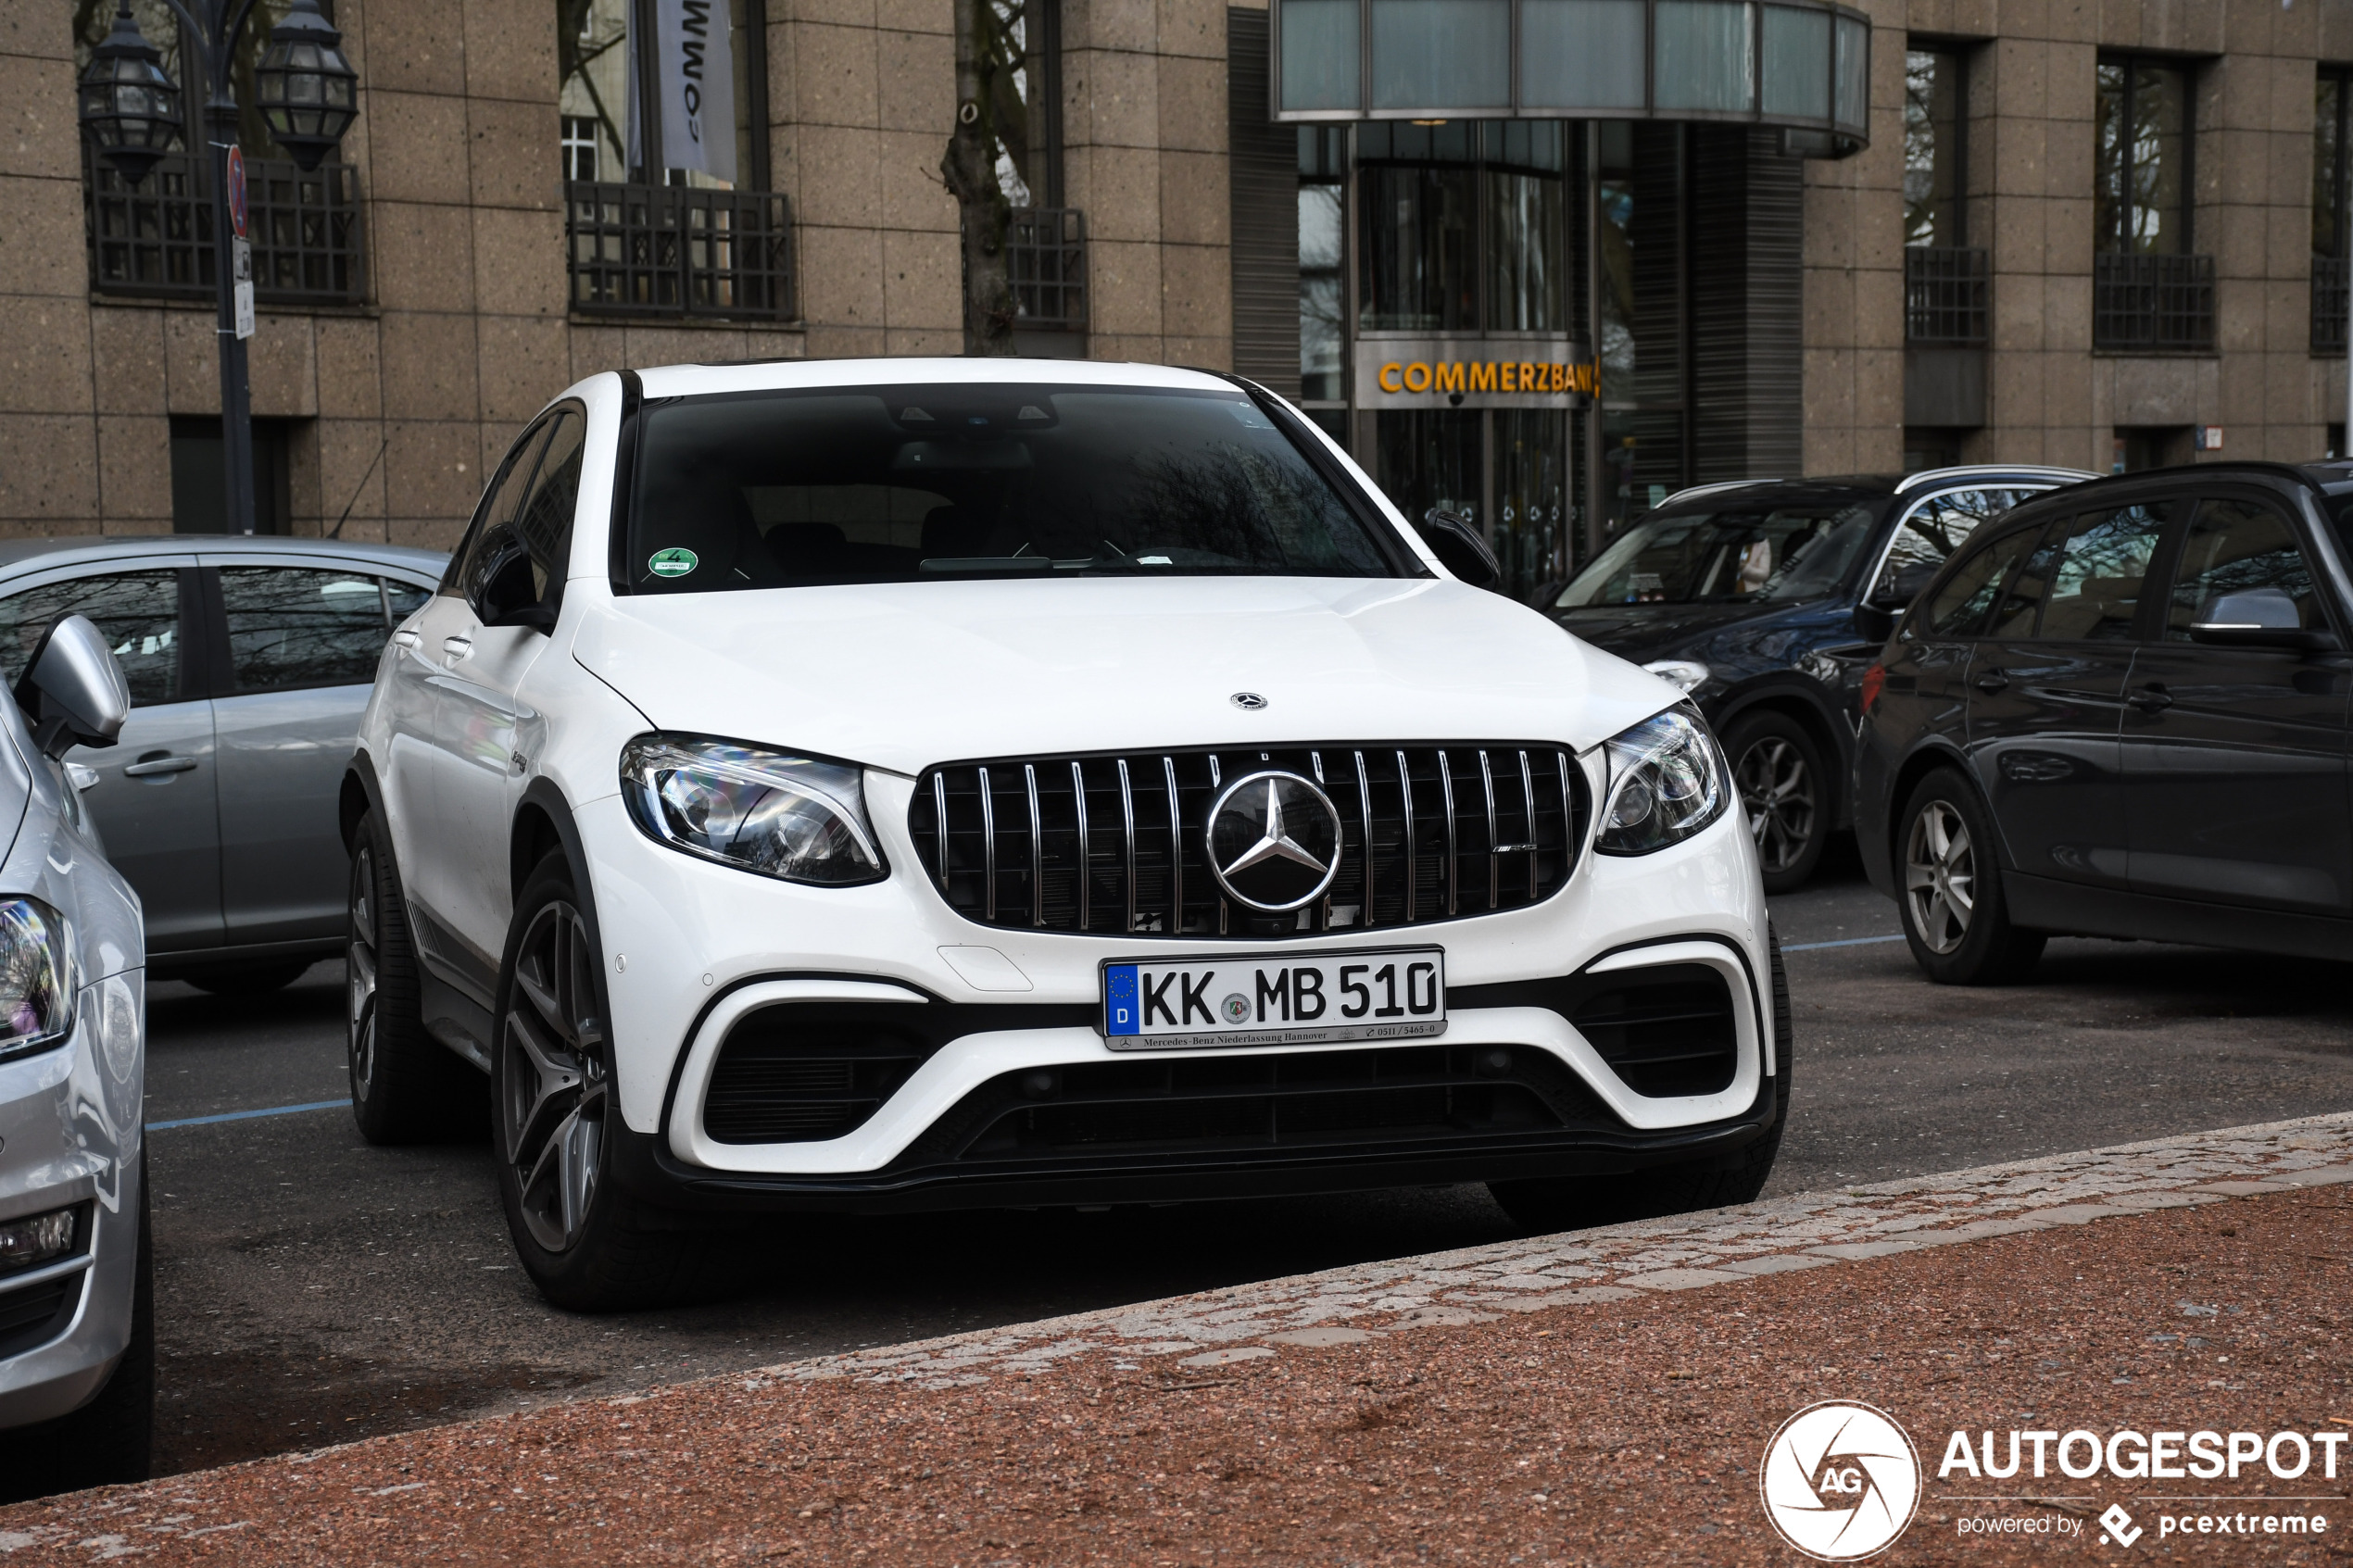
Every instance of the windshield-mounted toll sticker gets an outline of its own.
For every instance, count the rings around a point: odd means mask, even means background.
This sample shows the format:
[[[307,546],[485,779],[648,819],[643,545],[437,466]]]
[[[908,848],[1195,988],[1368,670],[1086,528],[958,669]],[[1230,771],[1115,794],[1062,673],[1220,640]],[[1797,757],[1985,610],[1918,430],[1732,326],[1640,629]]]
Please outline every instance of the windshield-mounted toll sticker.
[[[682,577],[695,571],[698,564],[698,558],[693,551],[683,547],[669,547],[656,552],[649,558],[648,570],[653,575],[665,578]]]

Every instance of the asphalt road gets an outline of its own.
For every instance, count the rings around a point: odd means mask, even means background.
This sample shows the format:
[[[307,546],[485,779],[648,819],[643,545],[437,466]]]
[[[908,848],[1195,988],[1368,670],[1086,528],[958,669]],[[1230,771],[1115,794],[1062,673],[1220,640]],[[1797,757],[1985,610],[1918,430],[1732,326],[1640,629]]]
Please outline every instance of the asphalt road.
[[[177,1471],[506,1409],[579,1390],[606,1392],[1351,1262],[1477,1244],[1512,1232],[1479,1187],[1101,1213],[1006,1213],[858,1222],[799,1222],[759,1238],[760,1271],[734,1299],[691,1309],[591,1319],[547,1309],[512,1262],[485,1145],[385,1151],[364,1145],[343,1109],[157,1129],[151,1135],[159,1295],[158,1469]],[[1855,942],[1894,931],[1894,912],[1848,864],[1776,905],[1781,936],[1788,957],[1798,1029],[1793,1120],[1773,1191],[1862,1182],[2353,1106],[2353,969],[2135,944],[2055,942],[2033,985],[1982,992],[1930,986],[1900,941]],[[340,966],[321,966],[278,996],[231,1002],[170,984],[150,992],[150,1123],[341,1098]]]

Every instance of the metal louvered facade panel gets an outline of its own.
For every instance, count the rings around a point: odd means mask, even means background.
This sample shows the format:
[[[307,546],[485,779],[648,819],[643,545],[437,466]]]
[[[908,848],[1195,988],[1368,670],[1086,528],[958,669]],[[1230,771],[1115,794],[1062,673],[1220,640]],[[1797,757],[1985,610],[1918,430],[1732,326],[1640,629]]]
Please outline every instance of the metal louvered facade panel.
[[[1588,784],[1573,755],[1558,746],[1535,743],[1372,744],[998,759],[941,765],[924,771],[910,810],[909,826],[927,877],[955,911],[986,925],[1089,935],[1277,938],[1305,933],[1415,926],[1525,907],[1557,893],[1574,869],[1591,814]],[[1224,897],[1207,859],[1206,815],[1224,781],[1275,767],[1317,781],[1341,817],[1340,871],[1326,897],[1294,914],[1268,916]]]
[[[1268,11],[1235,6],[1227,10],[1231,239],[1230,266],[1233,295],[1234,370],[1290,399],[1300,395],[1300,281],[1298,249],[1298,127],[1272,122],[1269,113]]]

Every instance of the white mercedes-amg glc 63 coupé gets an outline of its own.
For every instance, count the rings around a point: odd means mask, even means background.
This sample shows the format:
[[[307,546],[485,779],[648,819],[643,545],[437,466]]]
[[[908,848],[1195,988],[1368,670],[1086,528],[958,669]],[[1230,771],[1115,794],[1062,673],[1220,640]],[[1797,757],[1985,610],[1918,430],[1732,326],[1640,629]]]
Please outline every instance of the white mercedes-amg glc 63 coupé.
[[[875,359],[649,370],[592,376],[550,403],[497,469],[440,589],[387,646],[343,797],[351,853],[350,1073],[359,1126],[384,1143],[440,1135],[490,1096],[506,1209],[522,1261],[548,1299],[582,1309],[648,1303],[684,1288],[759,1213],[1121,1204],[1483,1181],[1522,1223],[1554,1228],[1752,1198],[1772,1165],[1789,1105],[1789,1016],[1752,842],[1714,737],[1676,689],[1484,588],[1494,560],[1460,518],[1403,519],[1340,448],[1277,396],[1213,372],[1069,361]]]

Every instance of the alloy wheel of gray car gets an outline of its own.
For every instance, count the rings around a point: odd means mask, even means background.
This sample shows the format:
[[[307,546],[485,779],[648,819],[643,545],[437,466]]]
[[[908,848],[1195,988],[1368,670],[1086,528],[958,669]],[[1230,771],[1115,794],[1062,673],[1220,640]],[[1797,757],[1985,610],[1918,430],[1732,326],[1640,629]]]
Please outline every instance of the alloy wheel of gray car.
[[[1766,734],[1745,748],[1735,766],[1735,776],[1764,872],[1770,873],[1787,871],[1804,855],[1817,831],[1813,771],[1807,759],[1788,738]]]
[[[363,845],[355,858],[350,894],[349,930],[346,951],[347,1047],[355,1094],[364,1100],[373,1085],[376,1062],[378,944],[375,907],[377,895],[372,848]]]
[[[1930,800],[1915,817],[1908,834],[1905,860],[1905,894],[1914,930],[1931,951],[1941,955],[1955,952],[1966,939],[1976,905],[1976,854],[1969,830],[1958,812],[1945,800]]]
[[[603,1026],[597,1015],[593,949],[578,909],[570,902],[552,900],[538,909],[516,952],[498,1088],[505,1156],[515,1172],[521,1218],[536,1245],[559,1254],[578,1241],[585,1226],[601,1164],[608,1092]]]

